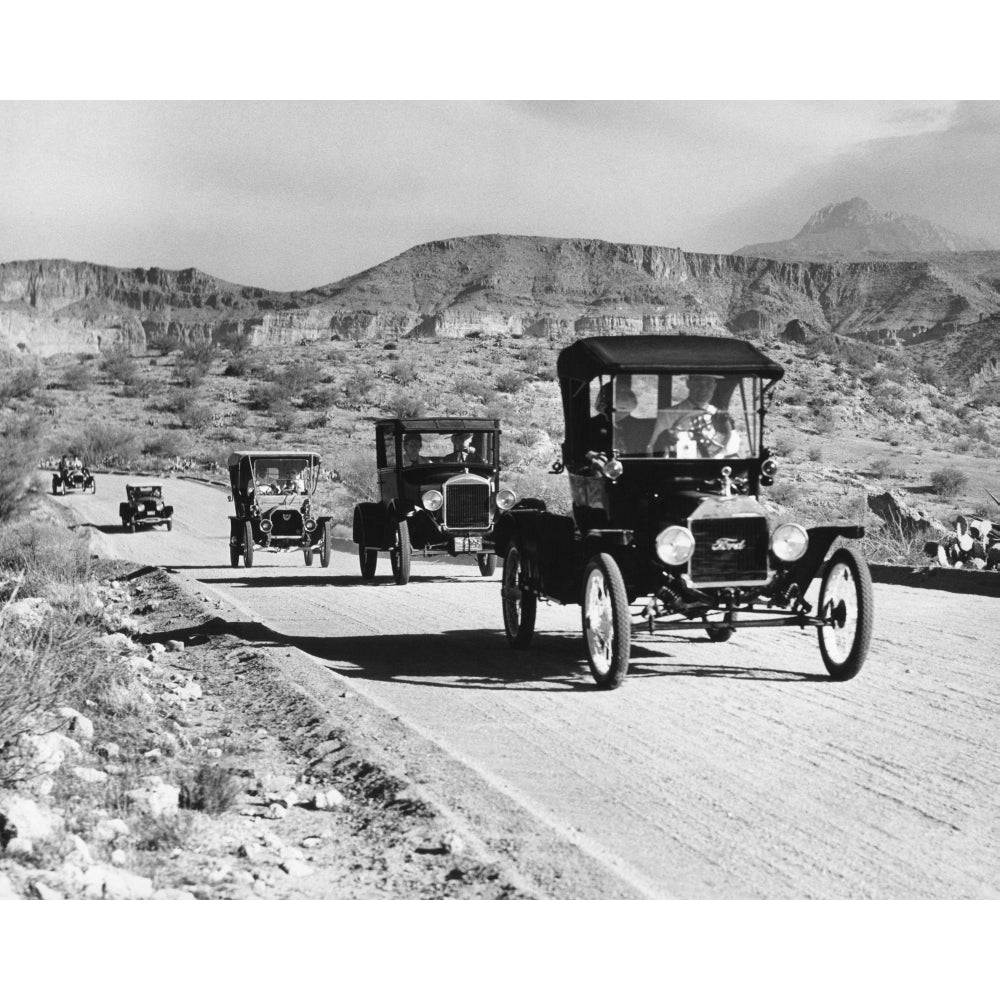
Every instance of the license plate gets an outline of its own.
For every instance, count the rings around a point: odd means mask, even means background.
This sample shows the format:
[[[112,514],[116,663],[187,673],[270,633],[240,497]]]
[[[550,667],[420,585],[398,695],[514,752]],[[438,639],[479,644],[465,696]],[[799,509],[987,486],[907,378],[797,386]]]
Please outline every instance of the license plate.
[[[466,537],[459,537],[455,539],[455,553],[461,553],[482,552],[482,538],[478,536],[468,536]]]

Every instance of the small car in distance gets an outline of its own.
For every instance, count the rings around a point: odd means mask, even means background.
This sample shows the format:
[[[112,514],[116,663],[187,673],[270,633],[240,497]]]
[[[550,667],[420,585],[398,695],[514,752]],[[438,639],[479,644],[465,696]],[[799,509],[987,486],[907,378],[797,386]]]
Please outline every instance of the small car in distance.
[[[246,568],[252,567],[255,549],[274,552],[301,551],[306,565],[311,566],[318,551],[323,568],[329,565],[332,543],[331,519],[329,515],[318,515],[314,508],[316,490],[318,485],[321,460],[317,453],[289,451],[245,451],[232,453],[227,461],[232,491],[230,498],[237,512],[231,518],[229,550],[231,567],[238,567],[241,555]]]
[[[584,338],[564,349],[556,362],[566,426],[562,457],[552,471],[568,473],[573,516],[550,513],[544,503],[524,501],[498,518],[494,541],[504,556],[501,602],[507,640],[513,648],[525,648],[533,638],[538,600],[581,605],[581,623],[590,670],[599,687],[616,688],[628,672],[633,629],[664,631],[701,630],[714,642],[728,641],[737,629],[783,626],[816,629],[823,666],[834,681],[855,677],[865,661],[873,627],[872,585],[867,563],[857,550],[837,541],[863,537],[862,525],[835,524],[809,527],[771,516],[760,501],[761,488],[772,484],[778,466],[763,442],[765,414],[784,369],[745,340],[675,334]],[[820,588],[814,605],[806,597],[816,577]]]
[[[119,509],[122,527],[134,533],[138,527],[165,525],[168,531],[172,531],[173,506],[164,503],[162,486],[158,484],[126,484],[127,500],[121,503]]]
[[[493,576],[497,562],[492,530],[498,512],[513,507],[518,498],[512,490],[501,487],[499,458],[500,428],[497,418],[389,418],[376,421],[376,462],[381,500],[355,505],[352,538],[357,545],[362,578],[374,578],[379,552],[388,551],[394,582],[403,586],[410,579],[411,553],[416,550],[427,556],[473,554],[482,576]]]
[[[94,478],[87,467],[57,470],[53,475],[52,482],[52,495],[65,495],[71,492],[85,492],[96,493],[96,483]]]

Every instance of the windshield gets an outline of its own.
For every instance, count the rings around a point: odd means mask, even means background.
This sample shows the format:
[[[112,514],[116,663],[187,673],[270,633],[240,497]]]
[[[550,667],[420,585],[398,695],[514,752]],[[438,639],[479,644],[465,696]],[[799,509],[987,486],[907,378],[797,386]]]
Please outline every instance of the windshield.
[[[410,431],[402,435],[402,466],[406,468],[416,465],[446,464],[477,465],[495,465],[496,435],[489,431],[442,432]],[[386,456],[390,466],[395,464],[395,447],[392,432],[387,432],[385,436]]]
[[[315,485],[315,479],[318,475],[318,466],[310,464],[310,459],[303,457],[275,458],[257,458],[253,462],[253,475],[258,491],[261,495],[292,494],[298,495],[310,493]]]
[[[624,457],[648,457],[684,460],[700,459],[752,458],[759,454],[761,381],[759,377],[722,377],[695,372],[688,374],[636,374],[618,377],[612,382],[592,383],[593,431],[593,451],[617,450]]]

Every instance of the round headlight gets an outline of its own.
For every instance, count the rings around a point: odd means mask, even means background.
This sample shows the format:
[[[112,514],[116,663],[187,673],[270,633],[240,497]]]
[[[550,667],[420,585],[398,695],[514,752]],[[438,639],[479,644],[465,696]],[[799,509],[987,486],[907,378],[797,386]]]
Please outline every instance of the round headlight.
[[[802,557],[808,547],[808,534],[803,527],[795,523],[789,523],[778,526],[771,535],[770,546],[776,558],[784,562],[793,562]]]
[[[314,519],[310,517],[305,519],[304,525],[306,532],[312,532],[317,528],[317,523]]]
[[[272,522],[266,518],[261,520],[260,526],[262,532],[266,533],[270,533],[272,529]]]
[[[777,471],[777,462],[772,458],[766,458],[761,465],[761,474],[767,477],[773,478]]]
[[[496,506],[502,510],[508,510],[512,508],[517,501],[517,497],[516,493],[508,488],[502,488],[496,495]]]
[[[429,511],[437,511],[442,507],[443,501],[443,496],[440,491],[431,489],[423,493],[421,499],[422,505]]]
[[[614,481],[620,478],[624,470],[622,463],[616,459],[612,459],[605,463],[602,469],[602,473],[605,478]]]
[[[159,511],[163,509],[163,503],[158,501],[156,504],[156,509]]]
[[[695,541],[693,535],[687,528],[680,526],[671,526],[659,533],[656,538],[656,552],[659,559],[668,565],[675,566],[681,565],[689,560],[695,547]]]

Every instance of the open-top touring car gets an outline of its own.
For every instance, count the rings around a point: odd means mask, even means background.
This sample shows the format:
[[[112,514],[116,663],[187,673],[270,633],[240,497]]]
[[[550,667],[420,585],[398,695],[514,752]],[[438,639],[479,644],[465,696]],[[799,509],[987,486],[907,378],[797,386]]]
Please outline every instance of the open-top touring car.
[[[70,492],[87,492],[96,493],[96,483],[94,478],[87,467],[81,468],[70,468],[57,470],[53,475],[52,482],[52,495],[64,495]]]
[[[362,503],[355,506],[353,528],[362,577],[369,580],[375,576],[379,551],[388,551],[395,583],[406,584],[410,576],[411,553],[415,550],[429,556],[475,554],[481,575],[492,576],[497,563],[492,531],[497,513],[513,506],[518,498],[512,490],[500,487],[499,452],[500,435],[499,420],[482,418],[415,418],[411,419],[383,419],[376,422],[376,461],[381,501]]]
[[[255,550],[280,551],[301,550],[307,566],[312,565],[314,554],[319,551],[321,566],[329,566],[332,538],[329,515],[318,515],[314,509],[315,493],[319,481],[320,455],[310,452],[248,451],[231,453],[227,461],[236,515],[231,517],[229,549],[231,566],[238,567],[241,554],[246,567],[252,566]]]
[[[759,499],[761,487],[771,485],[778,466],[763,443],[764,415],[784,369],[747,342],[728,338],[646,335],[584,338],[561,351],[557,365],[566,427],[562,458],[552,471],[568,471],[573,516],[550,513],[541,501],[523,502],[499,517],[494,538],[504,557],[501,597],[507,641],[516,648],[526,647],[533,636],[538,599],[581,605],[583,634],[591,673],[600,687],[617,688],[628,671],[633,627],[663,630],[704,629],[713,641],[726,641],[736,629],[770,626],[816,627],[823,662],[832,679],[845,680],[857,674],[866,658],[872,629],[873,609],[870,573],[862,556],[852,547],[833,547],[838,538],[861,538],[864,527],[851,525],[806,527],[790,522],[772,523]],[[817,575],[821,582],[815,607],[806,600],[806,592]]]
[[[127,500],[121,503],[119,509],[122,527],[135,532],[138,527],[165,524],[168,531],[172,531],[173,506],[164,503],[162,486],[158,484],[126,484]]]

